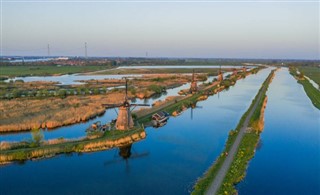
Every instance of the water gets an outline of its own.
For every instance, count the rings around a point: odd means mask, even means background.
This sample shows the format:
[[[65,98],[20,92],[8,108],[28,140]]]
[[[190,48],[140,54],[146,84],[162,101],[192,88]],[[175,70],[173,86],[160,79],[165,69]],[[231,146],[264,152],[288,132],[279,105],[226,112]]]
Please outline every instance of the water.
[[[4,82],[10,82],[11,79],[13,81],[18,80],[22,80],[25,82],[40,81],[57,82],[61,85],[72,85],[83,84],[82,82],[78,82],[78,81],[83,80],[89,80],[93,79],[97,80],[106,79],[121,79],[125,77],[139,77],[143,76],[140,74],[136,74],[114,75],[93,75],[73,74],[69,74],[71,75],[65,74],[67,75],[53,76],[39,76],[21,77],[17,77],[9,79],[8,79]],[[116,68],[119,69],[124,69],[128,68],[133,69],[143,68],[145,69],[166,68],[219,68],[219,66],[123,66]],[[241,66],[223,66],[223,68],[238,68]],[[250,66],[250,68],[254,68],[254,66]],[[98,72],[102,72],[100,71],[95,71]]]
[[[152,66],[121,66],[116,69],[169,69],[167,68],[171,69],[172,67],[172,69],[177,68],[175,69],[185,68],[189,69],[208,68],[220,68],[220,66],[221,65],[171,65],[165,66],[154,65]],[[226,65],[221,66],[221,68],[240,68],[243,66]],[[251,68],[255,67],[257,66],[248,66]]]
[[[261,137],[262,146],[258,148],[254,157],[250,162],[246,178],[237,187],[239,190],[239,194],[253,195],[258,194],[320,194],[320,119],[320,111],[314,107],[303,89],[302,85],[298,84],[294,78],[289,74],[287,69],[283,69],[276,73],[276,77],[271,84],[267,93],[269,99],[267,105],[265,112],[265,127]]]
[[[135,75],[137,74],[129,75],[87,75],[73,74],[69,74],[71,75],[65,74],[67,75],[53,76],[39,76],[21,77],[17,77],[10,79],[9,79],[4,82],[10,82],[10,80],[14,80],[12,81],[18,80],[22,80],[25,82],[43,81],[52,82],[57,82],[61,85],[71,85],[84,84],[83,82],[79,82],[80,80],[84,80],[84,81],[88,80],[92,80],[92,79],[96,80],[109,79],[122,79],[125,77],[141,77],[141,75]]]
[[[189,109],[176,118],[170,118],[166,126],[156,129],[150,127],[146,129],[147,135],[145,140],[135,143],[132,147],[132,157],[126,161],[119,157],[117,149],[85,154],[61,155],[48,159],[37,161],[28,161],[24,164],[13,164],[1,167],[0,181],[1,193],[6,194],[95,194],[188,194],[197,178],[201,176],[222,151],[230,129],[235,128],[242,115],[247,109],[270,70],[263,70],[256,75],[252,75],[243,80],[239,80],[235,86],[217,95],[209,97],[206,101],[197,103],[199,107],[193,110]],[[191,111],[193,111],[193,117],[191,120]]]

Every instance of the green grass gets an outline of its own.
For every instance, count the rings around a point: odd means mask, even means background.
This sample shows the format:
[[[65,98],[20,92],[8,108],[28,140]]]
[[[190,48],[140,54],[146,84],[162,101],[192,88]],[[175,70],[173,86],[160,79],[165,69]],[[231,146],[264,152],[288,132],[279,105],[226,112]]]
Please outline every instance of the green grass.
[[[297,82],[302,85],[307,95],[311,101],[314,106],[318,109],[320,109],[320,91],[315,88],[310,82],[310,81],[305,78],[303,80],[303,75],[298,75],[296,72],[296,68],[292,67],[290,67],[289,70],[290,74],[294,76],[298,81]]]
[[[249,161],[253,158],[255,151],[256,145],[257,145],[260,138],[260,137],[259,133],[255,133],[251,132],[252,133],[246,133],[243,138],[240,144],[238,151],[235,156],[230,168],[225,178],[224,179],[223,183],[218,192],[218,194],[237,194],[237,192],[235,188],[234,187],[235,184],[240,182],[245,176],[246,171]]]
[[[305,75],[307,76],[320,86],[320,69],[319,67],[305,66],[300,66],[299,65],[298,70],[301,72]]]
[[[300,83],[303,87],[305,91],[312,103],[316,108],[320,109],[320,91],[315,88],[307,79],[303,80],[299,80],[298,83]]]
[[[54,65],[50,66],[36,66],[26,65],[23,65],[19,66],[0,66],[0,77],[6,77],[27,76],[47,76],[57,74],[66,74],[81,73],[94,71],[106,69],[109,67],[107,66],[58,66]]]
[[[0,151],[0,155],[3,156],[8,156],[10,159],[10,161],[19,160],[26,160],[31,158],[32,156],[32,152],[35,152],[48,155],[47,152],[49,151],[53,155],[64,153],[77,152],[81,152],[84,148],[85,144],[88,144],[97,142],[105,140],[116,140],[126,136],[133,135],[134,133],[138,133],[144,131],[142,128],[138,128],[128,131],[117,131],[115,130],[111,132],[108,131],[101,137],[89,140],[88,139],[63,143],[50,145],[39,145],[41,146],[31,148],[31,147],[18,148],[14,149]]]

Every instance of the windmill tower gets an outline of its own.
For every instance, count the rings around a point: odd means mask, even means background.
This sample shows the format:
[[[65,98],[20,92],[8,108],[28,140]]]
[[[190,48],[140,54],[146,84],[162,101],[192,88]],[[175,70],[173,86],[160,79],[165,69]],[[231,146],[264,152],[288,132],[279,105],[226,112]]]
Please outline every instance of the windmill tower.
[[[233,75],[237,75],[238,73],[237,69],[235,67],[233,70]]]
[[[244,73],[246,73],[246,68],[247,67],[243,66],[242,71]]]
[[[124,81],[126,82],[125,87],[125,95],[124,102],[119,104],[102,104],[107,108],[114,108],[119,107],[119,110],[117,120],[115,126],[116,129],[119,130],[129,130],[133,128],[134,126],[134,124],[131,112],[137,106],[151,106],[148,104],[131,104],[129,101],[127,93],[128,83],[127,79]],[[130,108],[133,107],[132,109]]]
[[[218,80],[219,82],[223,80],[223,75],[221,69],[221,65],[220,65],[218,77]]]
[[[192,79],[190,88],[189,92],[190,90],[190,93],[194,93],[197,92],[198,89],[197,84],[195,77],[194,68],[193,70]]]

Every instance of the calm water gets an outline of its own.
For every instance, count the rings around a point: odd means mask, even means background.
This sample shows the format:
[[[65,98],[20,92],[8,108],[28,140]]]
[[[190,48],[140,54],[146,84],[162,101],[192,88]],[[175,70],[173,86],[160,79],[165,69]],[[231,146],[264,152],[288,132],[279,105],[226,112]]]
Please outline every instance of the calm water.
[[[258,148],[254,157],[250,162],[247,175],[244,181],[237,186],[239,190],[239,194],[251,195],[262,194],[320,194],[320,112],[314,107],[304,91],[302,85],[298,84],[294,78],[289,74],[287,69],[283,69],[275,74],[276,76],[269,88],[268,93],[268,102],[265,113],[265,128],[261,136],[261,141],[262,145]]]
[[[197,103],[199,107],[193,110],[189,109],[178,117],[170,119],[167,125],[161,128],[155,129],[151,127],[146,129],[148,138],[132,145],[132,157],[126,161],[119,157],[117,149],[86,154],[61,155],[53,158],[37,161],[28,161],[24,164],[12,164],[0,168],[0,182],[1,192],[5,194],[109,194],[188,194],[194,183],[204,172],[217,157],[223,149],[229,131],[236,126],[241,116],[245,112],[270,70],[263,70],[256,75],[250,76],[243,80],[238,81],[234,87],[217,95],[210,97],[206,101]],[[193,117],[191,120],[191,111],[193,111]],[[67,131],[72,132],[71,128]]]
[[[93,75],[71,74],[72,75],[65,74],[67,75],[53,76],[40,76],[20,77],[16,77],[5,81],[8,82],[11,80],[15,81],[16,80],[23,80],[24,82],[41,81],[45,81],[58,82],[62,85],[80,84],[84,84],[80,82],[77,81],[82,80],[89,80],[93,79],[97,80],[106,79],[121,79],[125,77],[139,77],[143,76],[141,74],[119,75]],[[137,69],[142,68],[147,69],[168,68],[199,68],[219,68],[219,66],[122,66],[115,69],[127,69],[125,68],[133,69]],[[241,66],[221,66],[224,68],[238,68]],[[250,66],[248,69],[256,67],[254,66]],[[101,71],[97,71],[95,72],[99,72]]]

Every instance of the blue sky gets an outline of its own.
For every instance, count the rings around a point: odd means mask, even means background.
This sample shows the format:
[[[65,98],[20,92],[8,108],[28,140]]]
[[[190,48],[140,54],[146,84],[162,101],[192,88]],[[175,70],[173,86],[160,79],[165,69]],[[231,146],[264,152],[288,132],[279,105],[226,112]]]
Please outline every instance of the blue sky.
[[[51,55],[71,55],[84,56],[84,42],[88,42],[88,56],[144,56],[147,51],[150,57],[190,57],[231,58],[280,58],[303,59],[319,59],[319,2],[243,2],[128,2],[102,2],[42,1],[32,2],[12,1],[8,0],[2,2],[1,11],[2,26],[1,30],[2,46],[2,55],[47,55],[47,44],[50,44]]]

